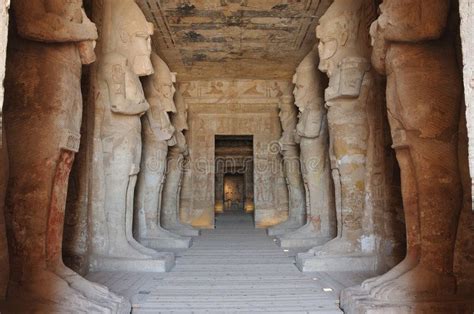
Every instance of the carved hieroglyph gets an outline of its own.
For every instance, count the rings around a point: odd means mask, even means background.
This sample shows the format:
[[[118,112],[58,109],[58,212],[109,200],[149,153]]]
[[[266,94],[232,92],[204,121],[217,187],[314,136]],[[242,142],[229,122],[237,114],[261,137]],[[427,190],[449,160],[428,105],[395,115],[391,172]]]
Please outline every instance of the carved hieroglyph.
[[[162,228],[160,224],[163,185],[165,178],[167,160],[168,146],[176,145],[175,128],[170,122],[169,113],[177,112],[173,101],[175,90],[173,85],[176,80],[176,74],[171,72],[165,62],[153,52],[151,58],[155,73],[144,80],[144,88],[146,99],[151,107],[142,118],[142,129],[143,147],[141,165],[141,170],[139,174],[135,199],[135,233],[139,241],[146,246],[154,249],[167,248],[188,248],[191,244],[192,238],[186,238],[170,232]]]
[[[163,192],[161,223],[163,227],[178,234],[185,236],[199,236],[199,231],[188,225],[181,222],[180,215],[180,201],[184,167],[185,161],[189,154],[188,148],[185,137],[183,133],[188,130],[187,117],[187,105],[179,89],[174,95],[174,99],[176,106],[176,111],[172,114],[171,121],[175,131],[174,136],[174,141],[169,150],[167,158],[167,174],[165,180]]]
[[[282,136],[279,141],[280,153],[283,157],[283,164],[284,174],[287,186],[289,199],[289,216],[287,221],[268,229],[268,235],[272,236],[281,235],[287,232],[295,230],[304,225],[306,217],[305,196],[305,190],[300,168],[300,153],[299,146],[295,141],[296,126],[298,121],[298,112],[297,108],[294,104],[294,98],[289,96],[283,96],[279,105],[280,111],[279,117],[282,128]]]
[[[279,242],[282,247],[305,247],[323,244],[328,241],[334,236],[335,226],[334,205],[330,173],[328,147],[328,136],[326,112],[322,96],[323,92],[321,78],[322,74],[317,69],[319,58],[314,48],[305,58],[298,67],[293,80],[294,87],[295,102],[301,112],[296,131],[296,135],[300,144],[301,153],[300,158],[306,201],[306,224],[296,231],[278,237]]]
[[[5,75],[5,66],[8,31],[9,17],[8,10],[10,5],[10,1],[3,1],[0,7],[0,165],[1,169],[0,174],[0,299],[5,298],[9,275],[9,267],[8,248],[6,234],[4,204],[5,195],[8,179],[8,155],[6,147],[5,135],[3,131],[3,113],[4,93],[3,82]]]
[[[102,37],[103,45],[97,67],[96,129],[94,153],[96,162],[94,171],[98,177],[94,179],[97,185],[94,198],[98,199],[92,208],[93,219],[91,248],[92,254],[90,261],[92,270],[125,271],[167,271],[173,264],[174,258],[172,253],[159,253],[140,244],[132,237],[132,227],[135,186],[140,167],[142,145],[141,134],[141,117],[149,108],[139,77],[154,73],[150,58],[151,52],[150,36],[153,30],[133,0],[105,1]]]
[[[447,30],[447,22],[450,9],[449,1],[441,0],[427,1],[401,1],[385,0],[381,6],[381,14],[371,29],[374,46],[372,61],[376,68],[387,76],[387,104],[393,144],[401,170],[402,190],[407,231],[407,256],[401,263],[384,275],[364,282],[360,293],[375,299],[390,302],[422,301],[427,299],[436,300],[455,293],[456,283],[453,273],[453,262],[454,246],[462,196],[458,158],[458,127],[460,106],[462,99],[460,74],[456,60],[453,37]],[[343,300],[347,307],[350,300]]]
[[[69,174],[75,155],[79,148],[80,130],[82,115],[82,101],[80,80],[82,64],[92,63],[95,58],[93,48],[97,33],[96,26],[86,17],[80,0],[64,2],[54,1],[13,1],[17,35],[13,30],[9,47],[10,55],[7,73],[5,118],[10,164],[10,179],[12,183],[7,192],[7,204],[11,238],[11,274],[8,297],[15,312],[78,312],[82,311],[99,312],[126,312],[130,310],[129,302],[112,294],[105,287],[89,282],[65,266],[62,259],[62,241],[65,206]]]

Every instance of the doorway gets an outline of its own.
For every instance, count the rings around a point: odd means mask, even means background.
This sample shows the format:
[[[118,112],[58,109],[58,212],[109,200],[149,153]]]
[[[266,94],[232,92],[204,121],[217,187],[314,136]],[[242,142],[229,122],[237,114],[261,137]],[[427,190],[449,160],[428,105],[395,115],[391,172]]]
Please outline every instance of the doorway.
[[[253,136],[245,135],[215,135],[215,167],[216,171],[215,182],[215,214],[243,212],[249,214],[254,212],[254,185],[253,180],[254,176],[253,157]]]

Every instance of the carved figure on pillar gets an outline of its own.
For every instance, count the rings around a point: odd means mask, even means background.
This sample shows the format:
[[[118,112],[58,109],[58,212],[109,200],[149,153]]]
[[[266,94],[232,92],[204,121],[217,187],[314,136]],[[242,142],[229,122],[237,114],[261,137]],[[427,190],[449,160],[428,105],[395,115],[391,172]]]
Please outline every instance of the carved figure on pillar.
[[[337,225],[337,237],[324,245],[314,248],[307,253],[299,254],[297,264],[303,271],[311,271],[315,268],[330,267],[321,269],[342,271],[350,265],[361,271],[375,271],[375,258],[372,245],[363,246],[365,233],[368,224],[364,224],[364,217],[371,214],[366,203],[367,191],[373,179],[368,167],[370,147],[374,144],[371,124],[375,118],[370,111],[374,106],[377,90],[370,64],[370,43],[368,39],[369,26],[375,15],[374,1],[360,0],[336,0],[322,17],[316,30],[317,36],[320,41],[318,46],[320,57],[319,69],[329,76],[329,86],[325,92],[325,99],[328,110],[328,119],[330,142],[330,154],[332,174],[335,190]]]
[[[456,282],[453,272],[454,247],[462,197],[458,157],[458,126],[462,93],[462,85],[452,37],[446,30],[451,1],[444,0],[422,1],[404,1],[385,0],[380,7],[381,14],[371,27],[373,46],[372,63],[377,70],[387,76],[387,108],[393,143],[401,171],[401,182],[407,234],[407,254],[403,261],[384,275],[364,282],[358,293],[365,298],[369,297],[378,301],[395,302],[405,302],[431,300],[436,301],[445,296],[453,295],[456,290]],[[350,294],[346,292],[344,302],[347,308],[351,302]],[[352,300],[357,299],[352,293]]]
[[[180,202],[182,182],[184,173],[184,164],[189,155],[188,146],[183,132],[188,130],[187,115],[187,105],[180,91],[179,90],[174,94],[177,112],[171,115],[171,122],[175,129],[175,134],[176,144],[169,149],[167,161],[167,175],[165,179],[163,194],[161,223],[164,228],[180,235],[185,236],[198,236],[200,232],[189,225],[182,223],[180,217]],[[173,102],[172,95],[169,101]],[[171,83],[171,88],[173,88]]]
[[[96,111],[101,114],[100,125],[96,125],[100,137],[97,142],[101,143],[95,148],[100,164],[98,168],[102,176],[100,189],[103,201],[93,208],[94,221],[92,245],[91,268],[97,271],[148,271],[157,272],[170,270],[174,263],[173,253],[159,253],[140,244],[133,238],[132,229],[134,198],[135,188],[140,167],[142,149],[141,130],[141,117],[149,108],[139,77],[153,74],[153,67],[150,61],[152,25],[148,23],[136,3],[132,0],[106,1],[103,37],[103,51],[98,62],[97,76],[98,94],[96,104]]]
[[[62,247],[65,207],[69,175],[75,155],[79,148],[82,113],[81,75],[82,65],[95,62],[94,46],[97,35],[97,29],[84,12],[81,0],[69,1],[42,0],[34,1],[18,0],[13,2],[14,21],[9,44],[9,63],[7,68],[5,122],[9,152],[11,184],[8,189],[6,204],[10,229],[11,274],[8,295],[9,302],[14,312],[99,312],[103,313],[130,312],[130,304],[122,298],[110,293],[107,288],[88,281],[64,265],[62,257]]]
[[[143,153],[141,165],[141,171],[139,175],[135,203],[136,226],[135,231],[140,242],[146,246],[154,249],[171,248],[189,248],[192,242],[192,238],[179,236],[162,228],[160,223],[162,194],[166,171],[168,146],[176,145],[175,130],[170,121],[169,114],[177,111],[173,99],[175,91],[173,84],[176,80],[176,73],[172,73],[164,61],[153,52],[151,58],[155,73],[144,80],[144,89],[150,108],[142,118],[143,132]]]
[[[303,177],[306,199],[306,224],[293,232],[278,237],[279,242],[282,247],[305,247],[323,244],[333,238],[335,221],[334,214],[334,204],[330,174],[328,148],[328,138],[326,114],[322,97],[323,90],[320,74],[317,69],[318,59],[317,53],[314,48],[305,58],[297,69],[294,79],[295,89],[294,88],[295,102],[301,112],[299,121],[296,130],[296,135],[300,145],[301,172]]]
[[[297,108],[294,104],[294,98],[289,96],[284,96],[280,101],[279,107],[280,111],[279,116],[283,131],[282,136],[279,141],[280,154],[283,156],[283,166],[284,174],[288,191],[289,201],[289,218],[284,222],[268,229],[267,233],[271,236],[281,235],[288,232],[293,231],[304,225],[306,217],[305,196],[305,190],[300,168],[300,155],[299,146],[295,140],[295,136],[296,126],[298,121]]]

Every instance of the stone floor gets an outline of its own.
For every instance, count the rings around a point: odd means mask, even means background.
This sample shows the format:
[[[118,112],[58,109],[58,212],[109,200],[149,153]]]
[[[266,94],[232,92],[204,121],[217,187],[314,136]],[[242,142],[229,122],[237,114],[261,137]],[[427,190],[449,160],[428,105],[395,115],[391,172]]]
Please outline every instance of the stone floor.
[[[88,279],[107,285],[111,290],[131,298],[134,313],[180,313],[213,312],[217,313],[244,312],[252,313],[259,312],[275,313],[279,312],[294,313],[340,313],[338,296],[342,288],[360,283],[368,274],[340,273],[301,273],[295,266],[292,252],[286,252],[277,246],[272,239],[265,234],[265,230],[255,229],[250,215],[219,215],[216,222],[216,229],[204,231],[202,236],[195,238],[193,247],[178,254],[176,267],[169,273],[164,274],[148,273],[110,273],[102,272],[89,274]]]

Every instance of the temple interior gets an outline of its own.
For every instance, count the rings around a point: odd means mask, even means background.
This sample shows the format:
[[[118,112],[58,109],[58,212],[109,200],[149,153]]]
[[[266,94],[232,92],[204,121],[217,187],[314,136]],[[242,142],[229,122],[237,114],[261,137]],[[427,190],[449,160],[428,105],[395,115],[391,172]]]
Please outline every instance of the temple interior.
[[[474,313],[474,216],[472,192],[474,181],[474,2],[468,0],[6,0],[0,3],[0,209],[0,313],[344,313],[365,314]]]

